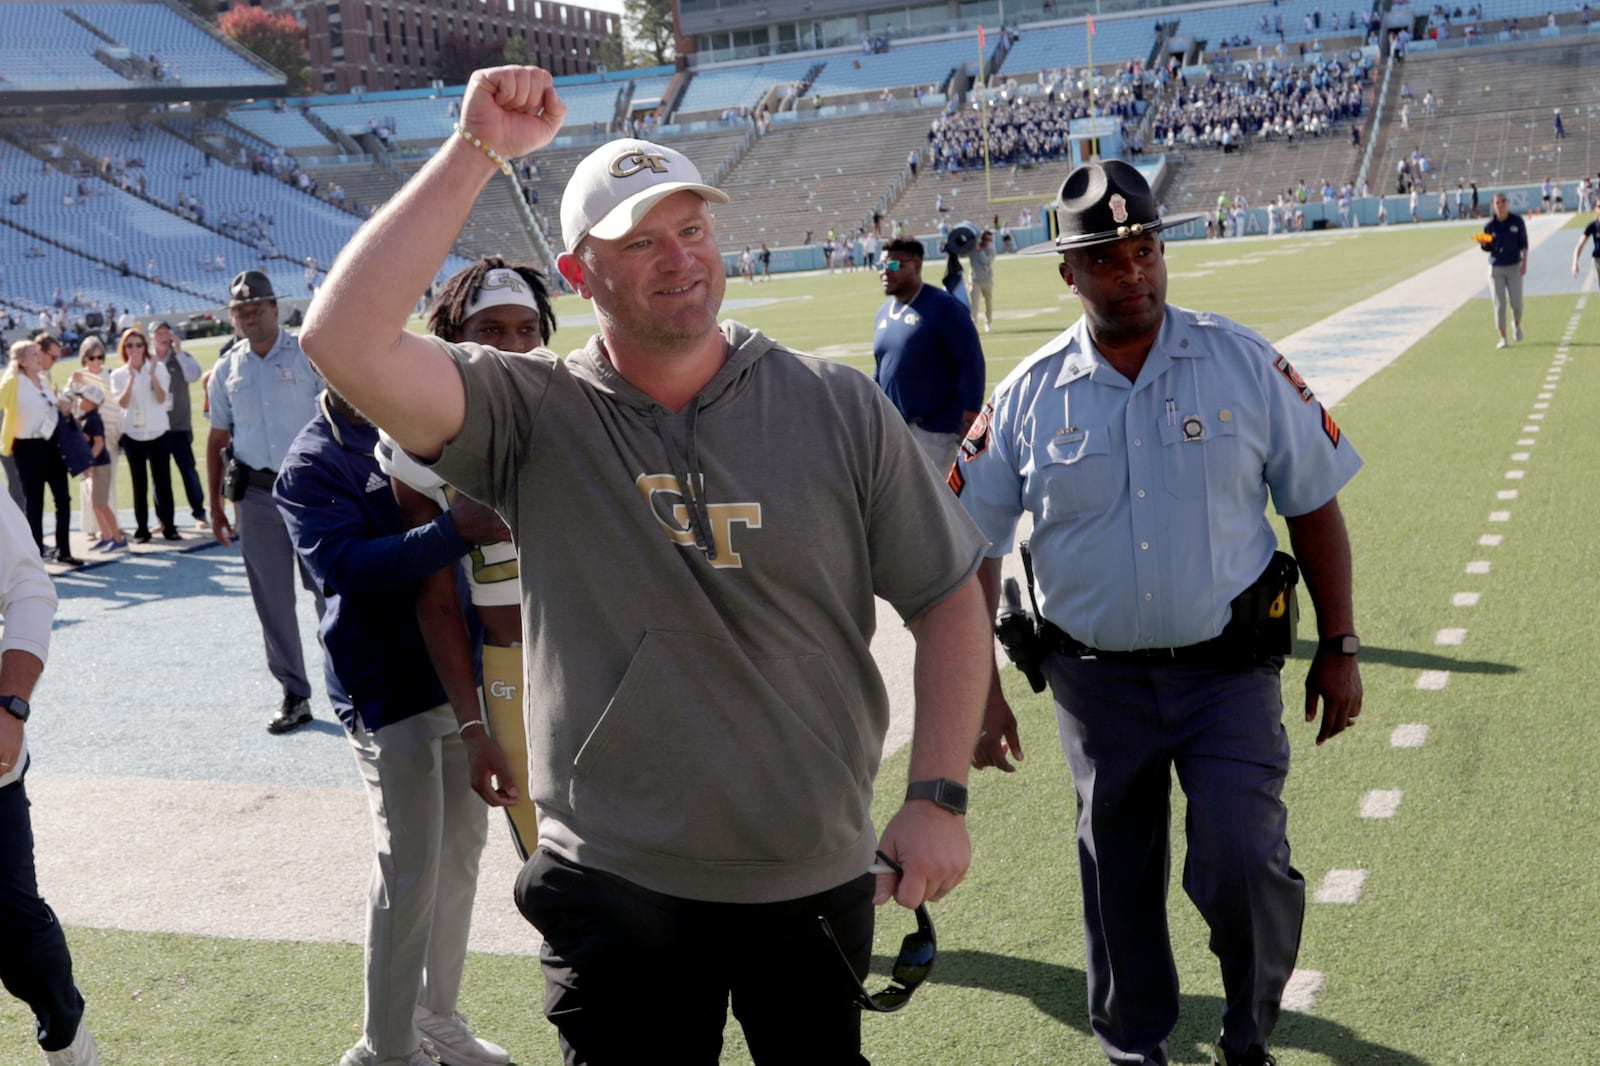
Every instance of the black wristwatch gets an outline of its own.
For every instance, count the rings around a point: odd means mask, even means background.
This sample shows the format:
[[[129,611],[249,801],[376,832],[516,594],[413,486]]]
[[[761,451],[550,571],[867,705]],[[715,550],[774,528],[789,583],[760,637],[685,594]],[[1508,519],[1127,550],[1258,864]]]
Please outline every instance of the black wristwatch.
[[[1360,641],[1358,636],[1354,634],[1343,634],[1324,637],[1319,640],[1318,651],[1338,654],[1348,656],[1356,656],[1360,649]]]
[[[954,814],[963,815],[967,814],[968,791],[965,786],[946,778],[913,782],[908,785],[905,797],[907,801],[923,799],[931,801],[939,807]]]
[[[29,702],[21,697],[14,695],[2,695],[0,699],[0,708],[2,708],[21,721],[26,722],[29,718],[31,711]]]

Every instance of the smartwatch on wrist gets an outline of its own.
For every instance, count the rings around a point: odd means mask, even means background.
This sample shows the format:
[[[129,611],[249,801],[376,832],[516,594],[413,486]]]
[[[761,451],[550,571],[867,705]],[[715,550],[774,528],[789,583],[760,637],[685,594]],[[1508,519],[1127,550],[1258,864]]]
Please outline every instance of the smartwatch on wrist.
[[[29,718],[31,709],[28,701],[19,696],[13,695],[2,695],[0,699],[0,707],[22,722],[26,722]]]
[[[963,815],[967,814],[968,791],[965,786],[946,778],[912,782],[908,787],[905,796],[906,801],[923,799],[931,801],[937,806],[956,815]]]
[[[1360,649],[1360,641],[1358,636],[1354,634],[1343,634],[1324,637],[1319,640],[1318,651],[1348,656],[1356,656]]]

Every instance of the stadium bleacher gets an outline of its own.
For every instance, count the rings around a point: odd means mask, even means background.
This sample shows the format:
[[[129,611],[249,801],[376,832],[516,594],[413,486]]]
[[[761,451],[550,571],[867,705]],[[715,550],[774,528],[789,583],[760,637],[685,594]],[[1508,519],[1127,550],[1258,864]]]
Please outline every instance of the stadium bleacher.
[[[1253,4],[1213,7],[1182,13],[1178,20],[1178,35],[1206,41],[1213,51],[1235,36],[1263,46],[1269,55],[1278,42],[1277,23],[1280,18],[1285,40],[1294,42],[1354,37],[1365,40],[1367,30],[1361,20],[1367,12],[1366,6],[1358,10],[1353,4],[1342,12],[1336,0],[1284,0],[1281,4],[1268,0],[1261,0]],[[1306,16],[1313,18],[1312,29],[1306,29]],[[1348,25],[1353,17],[1359,21],[1354,29]],[[1262,18],[1267,20],[1268,30],[1262,31]],[[1332,24],[1335,18],[1340,22],[1338,28]]]
[[[888,53],[832,55],[813,83],[808,92],[825,97],[847,95],[868,91],[926,85],[942,85],[952,70],[965,64],[975,73],[980,62],[976,37],[963,37],[918,44],[896,44]]]
[[[1001,75],[1018,77],[1039,71],[1086,66],[1089,60],[1089,43],[1086,23],[1077,23],[1043,27],[1022,27],[1018,41],[1012,45],[1001,68]],[[1142,63],[1147,60],[1154,44],[1154,17],[1147,12],[1134,17],[1097,19],[1093,47],[1095,63],[1099,66],[1137,60]]]
[[[226,115],[229,122],[269,145],[275,145],[288,149],[331,149],[331,143],[299,110],[278,111],[267,107],[234,108]]]
[[[130,83],[122,75],[96,57],[94,52],[107,44],[68,16],[66,7],[58,3],[9,3],[3,6],[4,31],[0,31],[0,95],[8,91],[53,89],[69,86],[84,88],[125,88]]]
[[[644,107],[655,107],[661,104],[672,82],[671,75],[634,79],[631,107],[637,109]]]
[[[253,62],[220,45],[216,38],[178,12],[159,3],[86,0],[73,5],[75,15],[140,56],[158,58],[167,78],[191,87],[230,86],[243,90],[253,86],[272,86],[278,81]]]
[[[819,61],[820,57],[805,57],[697,71],[685,92],[678,109],[680,115],[706,111],[720,112],[732,108],[755,107],[773,86],[800,82]]]

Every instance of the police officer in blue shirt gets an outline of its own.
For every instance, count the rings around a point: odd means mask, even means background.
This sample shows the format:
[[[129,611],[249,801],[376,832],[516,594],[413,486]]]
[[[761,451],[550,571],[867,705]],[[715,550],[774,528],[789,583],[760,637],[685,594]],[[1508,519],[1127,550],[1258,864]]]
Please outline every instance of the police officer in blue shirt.
[[[283,701],[266,728],[276,735],[310,722],[310,685],[305,668],[295,604],[294,580],[297,566],[303,586],[313,595],[319,620],[325,609],[320,587],[301,563],[270,493],[282,462],[297,434],[315,416],[322,380],[300,348],[298,340],[280,326],[277,299],[268,277],[258,270],[238,273],[230,285],[229,317],[241,338],[222,352],[207,384],[211,425],[206,447],[211,527],[216,540],[226,548],[238,536],[253,601],[263,631],[269,669],[283,688]],[[235,525],[228,522],[224,499],[235,502]],[[224,491],[225,475],[232,467],[228,493]]]
[[[1077,795],[1079,853],[1085,906],[1091,1028],[1113,1061],[1164,1064],[1180,1000],[1166,924],[1170,778],[1175,769],[1189,804],[1184,888],[1210,927],[1227,994],[1217,1060],[1231,1065],[1273,1063],[1266,1046],[1298,951],[1305,881],[1291,865],[1282,792],[1289,764],[1279,673],[1292,637],[1294,563],[1279,552],[1265,511],[1269,498],[1286,520],[1322,636],[1307,678],[1306,721],[1323,708],[1319,744],[1351,725],[1362,707],[1352,603],[1350,547],[1336,496],[1361,461],[1306,383],[1261,336],[1223,318],[1167,305],[1162,228],[1189,220],[1159,217],[1150,187],[1133,167],[1116,161],[1079,167],[1064,182],[1058,204],[1060,275],[1082,302],[1084,316],[1010,373],[967,436],[949,482],[992,543],[981,572],[993,606],[998,602],[1001,558],[1011,551],[1019,516],[1032,516],[1031,556],[1048,678]],[[997,673],[973,765],[1011,771],[1023,752]]]

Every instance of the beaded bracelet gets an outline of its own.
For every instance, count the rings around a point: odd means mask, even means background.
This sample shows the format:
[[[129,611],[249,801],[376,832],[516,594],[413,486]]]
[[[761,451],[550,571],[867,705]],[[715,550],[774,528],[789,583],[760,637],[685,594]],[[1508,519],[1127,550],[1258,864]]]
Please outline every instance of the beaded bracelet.
[[[479,726],[484,728],[486,734],[488,733],[487,726],[484,720],[480,718],[475,718],[463,723],[458,726],[458,735],[464,735],[466,730],[474,726]]]
[[[459,124],[455,125],[455,131],[471,144],[486,154],[491,161],[496,164],[503,174],[511,176],[513,172],[511,165],[493,148]]]

